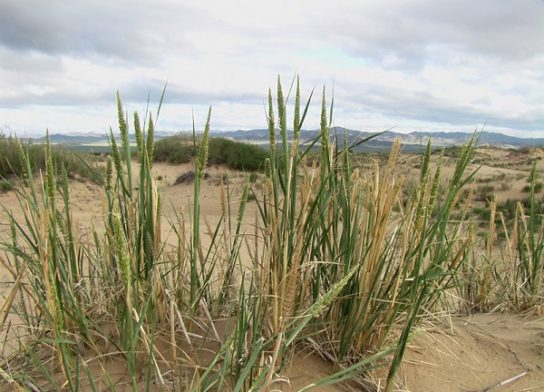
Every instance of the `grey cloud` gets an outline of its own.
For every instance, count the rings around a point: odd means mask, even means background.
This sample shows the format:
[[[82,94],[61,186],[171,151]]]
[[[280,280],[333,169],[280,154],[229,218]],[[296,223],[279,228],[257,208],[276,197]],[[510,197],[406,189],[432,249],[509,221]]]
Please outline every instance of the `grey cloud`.
[[[0,44],[18,50],[28,50],[57,55],[64,54],[75,54],[98,55],[140,62],[158,61],[161,49],[169,46],[173,50],[190,50],[192,45],[179,34],[175,34],[181,26],[195,24],[195,20],[201,19],[195,11],[183,6],[173,7],[167,4],[147,5],[137,2],[117,1],[113,2],[97,1],[55,1],[45,2],[38,0],[21,1],[13,0],[0,1]]]
[[[208,91],[202,91],[191,87],[173,83],[167,84],[164,100],[165,104],[171,103],[176,104],[201,105],[214,105],[222,102],[237,103],[249,103],[258,104],[263,101],[263,95],[240,92]],[[125,101],[140,102],[145,102],[149,96],[152,103],[158,102],[166,81],[154,80],[142,80],[126,85],[120,87],[120,93]]]
[[[61,90],[57,90],[41,94],[29,93],[19,94],[15,96],[0,97],[0,106],[3,108],[18,108],[30,106],[42,106],[46,107],[61,106],[82,106],[83,108],[87,105],[92,105],[108,103],[115,104],[115,93],[110,90],[89,93],[87,92],[79,92],[79,93]]]
[[[499,127],[543,131],[542,89],[544,50],[544,2],[535,0],[504,1],[498,0],[469,0],[447,1],[425,0],[392,0],[388,2],[344,1],[333,6],[318,1],[303,18],[290,15],[278,19],[248,20],[251,16],[235,10],[215,19],[206,10],[180,4],[177,0],[144,1],[140,0],[69,0],[0,0],[0,107],[18,107],[41,104],[48,111],[53,106],[85,107],[100,104],[115,104],[115,90],[119,89],[126,103],[143,103],[150,93],[152,105],[158,101],[164,82],[154,77],[164,72],[176,78],[168,87],[164,103],[208,106],[226,102],[262,106],[266,91],[256,94],[250,83],[256,83],[279,72],[290,76],[297,66],[296,49],[320,50],[330,48],[364,59],[357,65],[349,64],[351,76],[358,74],[352,67],[378,64],[382,68],[393,68],[406,75],[416,73],[425,63],[451,68],[458,64],[469,70],[476,86],[488,77],[498,82],[492,89],[499,96],[519,95],[524,116],[492,112],[485,97],[468,97],[464,104],[442,100],[425,91],[408,91],[406,85],[390,90],[356,80],[342,80],[342,66],[335,67],[334,60],[299,58],[307,61],[313,74],[302,76],[306,83],[332,77],[338,80],[336,101],[347,117],[359,108],[393,118],[474,126],[485,123]],[[227,62],[231,68],[240,67],[241,73],[230,72],[226,75],[242,75],[245,70],[255,71],[249,83],[240,80],[238,92],[233,91],[218,77],[208,92],[198,87],[198,70],[203,61],[211,61],[202,69],[220,72]],[[63,55],[100,67],[82,67],[83,72],[104,72],[104,75],[80,75],[74,66],[68,80]],[[127,69],[143,73],[137,79],[127,80],[138,72],[124,73]],[[509,76],[509,83],[500,83],[500,74]],[[517,69],[524,72],[518,84],[515,80]],[[182,69],[180,76],[174,73],[178,63]],[[121,77],[117,85],[112,83],[116,76]]]
[[[59,57],[53,56],[43,53],[36,52],[23,56],[15,50],[0,46],[0,71],[10,72],[16,75],[20,75],[24,74],[25,76],[40,75],[40,77],[49,76],[62,71],[63,66],[62,61]]]
[[[507,113],[499,114],[484,110],[479,110],[472,106],[443,101],[424,91],[409,92],[400,90],[380,89],[370,87],[358,94],[353,94],[347,98],[352,109],[380,114],[393,119],[406,120],[414,120],[435,123],[444,123],[459,126],[480,126],[486,124],[491,126],[530,131],[544,131],[544,110],[533,110],[520,116],[514,116]]]
[[[457,52],[466,52],[473,56],[494,56],[505,61],[518,61],[542,55],[544,51],[544,2],[536,0],[507,1],[491,0],[474,1],[470,0],[448,1],[416,0],[418,1],[395,1],[376,7],[366,7],[363,2],[356,6],[346,8],[330,16],[329,27],[324,33],[333,42],[340,42],[346,49],[360,56],[374,58],[381,61],[388,55],[396,56],[400,68],[429,59],[446,62],[454,60]]]
[[[165,81],[143,78],[143,79],[117,85],[94,91],[76,91],[54,90],[42,94],[22,93],[15,96],[0,97],[0,105],[6,108],[13,108],[36,105],[51,106],[81,106],[101,104],[115,104],[116,89],[119,91],[124,102],[137,103],[146,103],[148,99],[151,105],[157,104],[164,88]],[[248,104],[259,104],[263,102],[264,95],[239,92],[224,92],[220,91],[210,92],[197,90],[192,87],[173,84],[168,84],[164,100],[164,104],[215,105],[223,102]]]

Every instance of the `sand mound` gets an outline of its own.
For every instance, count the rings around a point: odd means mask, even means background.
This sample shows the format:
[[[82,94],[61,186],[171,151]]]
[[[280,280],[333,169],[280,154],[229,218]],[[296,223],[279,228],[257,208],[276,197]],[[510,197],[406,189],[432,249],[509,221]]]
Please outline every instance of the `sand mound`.
[[[488,314],[454,319],[450,325],[435,326],[418,335],[407,350],[404,362],[399,373],[403,386],[399,390],[419,392],[454,391],[474,392],[495,391],[544,391],[544,318],[524,318],[514,315],[502,315]],[[524,373],[528,373],[517,380],[499,387],[499,383]]]

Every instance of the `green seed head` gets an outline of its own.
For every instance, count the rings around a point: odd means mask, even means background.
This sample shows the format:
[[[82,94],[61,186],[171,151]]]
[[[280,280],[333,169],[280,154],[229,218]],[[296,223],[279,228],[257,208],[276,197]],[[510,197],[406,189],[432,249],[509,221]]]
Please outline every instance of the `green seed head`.
[[[284,107],[285,103],[284,98],[282,87],[280,78],[278,75],[277,88],[277,96],[278,114],[280,121],[281,122],[284,117],[285,113],[284,112]]]
[[[296,92],[295,99],[294,120],[293,128],[294,132],[294,140],[298,141],[300,129],[300,91],[299,80],[297,76],[297,78]]]
[[[432,208],[436,199],[437,198],[440,187],[441,170],[442,162],[442,157],[441,157],[437,166],[432,185],[429,203],[430,208]]]
[[[238,218],[237,222],[239,223],[243,220],[245,204],[247,203],[247,201],[249,193],[249,181],[246,181],[242,194],[238,214]]]
[[[148,129],[146,145],[146,149],[149,164],[151,167],[152,161],[153,163],[154,151],[154,125],[151,114],[150,115]]]
[[[299,80],[297,77],[297,81],[295,99],[294,119],[293,128],[293,142],[291,150],[291,155],[293,158],[296,156],[298,148],[300,129],[300,93]]]
[[[117,92],[117,101],[118,115],[119,129],[122,136],[123,138],[127,132],[127,124],[125,118],[123,109],[122,102],[119,92]]]
[[[142,156],[143,148],[143,138],[141,126],[139,117],[137,112],[134,112],[134,123],[135,135],[137,146],[138,155],[141,157]]]
[[[18,138],[16,144],[17,145],[17,149],[19,158],[23,166],[23,168],[26,164],[28,157],[26,152],[20,140]],[[31,174],[29,173],[28,173],[29,175]]]
[[[321,119],[320,124],[321,132],[322,154],[324,155],[328,154],[329,136],[329,130],[327,118],[326,100],[325,91],[325,87],[323,87],[322,105],[321,112]]]
[[[121,175],[122,171],[121,160],[120,153],[112,130],[110,128],[110,139],[112,151],[112,155],[113,163],[116,169],[118,175]]]
[[[197,162],[197,174],[202,178],[204,174],[204,171],[207,166],[208,159],[209,137],[210,124],[211,116],[211,108],[210,106],[208,113],[207,119],[204,131],[202,142],[199,150],[199,154]]]
[[[272,100],[272,96],[271,91],[269,88],[268,97],[268,104],[269,108],[268,119],[269,137],[271,150],[274,151],[276,147],[276,141],[275,120]]]

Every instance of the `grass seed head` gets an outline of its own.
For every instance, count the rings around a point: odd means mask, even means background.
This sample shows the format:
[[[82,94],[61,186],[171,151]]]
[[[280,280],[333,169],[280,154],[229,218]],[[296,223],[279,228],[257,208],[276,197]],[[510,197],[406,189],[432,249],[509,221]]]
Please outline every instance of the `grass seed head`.
[[[141,159],[142,156],[143,150],[143,134],[142,130],[138,113],[135,110],[134,115],[134,122],[135,136],[137,147],[138,155]]]
[[[151,114],[150,115],[149,120],[147,137],[146,146],[146,151],[149,165],[151,166],[153,161],[154,155],[154,131],[155,129],[153,121]]]
[[[268,120],[269,138],[269,142],[271,151],[275,151],[276,147],[276,137],[275,122],[275,118],[272,99],[272,94],[270,89],[269,88],[268,95]]]
[[[209,147],[209,137],[211,114],[211,108],[210,106],[208,113],[205,127],[201,144],[199,149],[199,153],[197,161],[197,173],[201,178],[204,176],[204,172],[207,166],[208,161]]]
[[[326,100],[325,87],[323,87],[322,101],[321,114],[320,126],[321,132],[322,154],[323,157],[328,153],[329,139],[329,131],[327,115]]]

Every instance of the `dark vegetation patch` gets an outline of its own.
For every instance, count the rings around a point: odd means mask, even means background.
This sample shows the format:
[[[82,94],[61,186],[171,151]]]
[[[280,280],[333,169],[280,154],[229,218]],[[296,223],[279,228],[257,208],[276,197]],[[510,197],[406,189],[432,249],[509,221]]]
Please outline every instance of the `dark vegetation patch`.
[[[193,171],[188,171],[177,177],[174,183],[174,185],[184,184],[191,183],[194,181],[195,177],[195,172]],[[204,173],[203,177],[204,179],[208,179],[210,177],[208,173]]]
[[[45,144],[33,144],[29,142],[24,142],[12,137],[8,137],[0,134],[0,178],[7,180],[17,177],[22,177],[26,171],[26,165],[21,158],[19,152],[21,148],[28,157],[34,174],[45,170],[46,160],[46,148]],[[58,175],[62,175],[64,169],[69,178],[77,179],[81,178],[89,180],[98,184],[102,184],[103,178],[99,170],[92,166],[93,158],[90,154],[80,154],[64,148],[52,145],[51,148],[52,157]],[[2,189],[6,189],[6,185],[2,185]]]
[[[504,219],[505,223],[509,224],[514,220],[516,216],[520,214],[518,203],[522,209],[525,216],[531,215],[531,198],[529,197],[519,199],[509,199],[496,205],[496,212],[495,222],[497,225],[501,225],[500,214]],[[475,206],[471,208],[472,215],[477,217],[482,220],[480,223],[484,225],[490,220],[490,210],[488,206]],[[542,221],[542,215],[544,212],[544,208],[543,199],[535,199],[533,206],[534,210],[533,217],[536,225],[541,225]]]
[[[542,182],[538,182],[534,184],[534,192],[536,193],[540,193],[542,190],[544,186],[544,185]],[[523,193],[527,193],[531,192],[531,184],[526,184],[522,189]]]
[[[268,151],[256,145],[244,143],[222,138],[211,138],[209,141],[209,151],[208,164],[212,165],[223,164],[234,170],[256,171],[264,169],[264,159],[270,156]],[[193,145],[192,139],[186,136],[170,136],[157,141],[155,148],[155,161],[175,164],[188,163],[193,159],[198,148]]]
[[[0,193],[7,192],[13,190],[15,186],[13,180],[9,179],[6,179],[2,178],[1,180],[0,178]]]
[[[182,136],[171,136],[158,140],[155,145],[154,157],[155,161],[161,162],[165,162],[173,164],[189,163],[195,155],[195,150],[192,142],[188,137]]]
[[[478,195],[478,200],[482,201],[486,201],[491,200],[494,196],[495,188],[494,186],[489,184],[485,184],[477,187],[476,191],[477,197]]]

